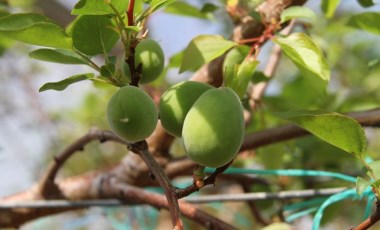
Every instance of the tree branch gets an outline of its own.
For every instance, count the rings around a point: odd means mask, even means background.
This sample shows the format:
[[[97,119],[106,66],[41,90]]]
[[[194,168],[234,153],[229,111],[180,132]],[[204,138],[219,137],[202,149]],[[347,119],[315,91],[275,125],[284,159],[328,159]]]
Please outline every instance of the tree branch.
[[[179,214],[180,213],[178,203],[178,199],[176,195],[176,190],[163,170],[148,150],[148,146],[146,141],[141,141],[128,146],[129,149],[140,156],[148,167],[150,171],[158,182],[160,186],[164,189],[167,200],[168,203],[174,229],[179,230],[183,230],[183,224]]]
[[[54,161],[51,162],[45,174],[40,181],[40,193],[42,197],[46,199],[55,198],[63,198],[62,195],[54,181],[58,171],[64,164],[75,152],[84,150],[85,145],[94,140],[98,140],[102,143],[111,140],[119,143],[126,144],[123,140],[118,137],[113,133],[109,131],[104,131],[95,129],[91,129],[88,133],[81,137],[61,152],[54,157]]]
[[[157,208],[163,208],[168,209],[170,204],[168,204],[167,200],[164,196],[154,193],[149,192],[139,189],[123,184],[113,184],[110,188],[110,197],[118,197],[122,200],[127,200],[131,199],[139,202],[148,204]],[[188,203],[184,201],[179,201],[179,208],[181,212],[184,216],[197,222],[203,225],[208,229],[225,229],[227,230],[236,228],[212,216]]]
[[[374,213],[369,217],[357,226],[350,229],[351,230],[364,230],[368,229],[380,220],[380,203],[378,202],[376,202],[376,209]]]

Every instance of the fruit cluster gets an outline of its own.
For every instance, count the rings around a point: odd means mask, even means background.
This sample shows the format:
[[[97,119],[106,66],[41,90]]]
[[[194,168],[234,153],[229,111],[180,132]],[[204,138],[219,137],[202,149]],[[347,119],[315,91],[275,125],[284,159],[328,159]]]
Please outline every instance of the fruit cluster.
[[[159,105],[159,115],[162,125],[171,135],[182,138],[185,149],[190,159],[200,165],[217,168],[229,163],[236,155],[239,150],[243,140],[245,128],[244,129],[243,109],[239,98],[233,90],[227,87],[215,88],[207,84],[193,81],[185,81],[177,84],[168,89],[161,97]],[[158,122],[158,111],[153,101],[147,93],[135,86],[124,86],[113,95],[108,104],[108,119],[110,126],[115,133],[128,142],[135,142],[143,140],[152,134]],[[135,65],[142,64],[142,71],[141,82],[146,83],[152,81],[162,72],[163,56],[161,48],[152,40],[145,40],[136,47]]]

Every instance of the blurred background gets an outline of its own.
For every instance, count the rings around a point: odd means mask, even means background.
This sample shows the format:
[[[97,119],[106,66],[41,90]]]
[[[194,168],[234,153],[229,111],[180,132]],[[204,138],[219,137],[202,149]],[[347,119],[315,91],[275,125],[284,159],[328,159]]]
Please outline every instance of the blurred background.
[[[57,152],[93,127],[108,129],[105,116],[106,103],[115,89],[85,81],[70,86],[64,91],[46,91],[39,94],[38,90],[44,83],[58,81],[75,74],[93,72],[89,67],[77,65],[64,65],[34,60],[28,57],[28,53],[36,48],[0,37],[0,182],[0,197],[10,195],[27,189],[38,181],[47,164]],[[271,114],[275,111],[295,109],[322,109],[340,112],[350,112],[380,107],[380,63],[380,40],[377,36],[355,30],[345,26],[348,17],[354,13],[366,10],[379,11],[379,5],[365,10],[354,0],[346,0],[339,7],[333,19],[327,20],[320,14],[320,1],[310,1],[305,5],[318,14],[318,22],[307,28],[307,32],[324,50],[332,69],[332,79],[329,86],[329,94],[324,98],[318,98],[300,75],[294,65],[284,57],[264,98],[264,105],[254,117],[248,132],[252,132],[281,123]],[[333,171],[354,175],[361,174],[361,166],[353,157],[312,137],[306,137],[294,141],[272,145],[246,154],[234,164],[259,168],[274,169],[281,168],[302,168]],[[233,25],[219,0],[210,1],[194,0],[188,3],[200,8],[207,2],[220,7],[213,16],[207,19],[180,16],[161,11],[155,13],[149,20],[150,36],[160,43],[165,53],[167,64],[173,55],[184,49],[192,38],[200,34],[220,34],[227,38],[231,36]],[[168,215],[146,207],[140,209],[96,208],[41,219],[22,227],[22,229],[149,229],[162,219],[157,219],[157,215]],[[62,176],[76,175],[94,169],[112,165],[122,158],[125,153],[121,147],[110,144],[90,144],[85,151],[72,157],[63,169]],[[9,0],[10,9],[14,12],[36,11],[46,14],[65,26],[74,18],[69,13],[76,1],[69,0]],[[342,208],[340,203],[327,210],[332,213],[325,222],[333,221],[324,229],[338,229],[342,226],[358,223],[362,214],[341,210],[337,214],[333,212]],[[229,206],[229,217],[237,221],[239,229],[256,229],[247,208],[232,202]],[[289,177],[279,182],[278,178],[269,179],[275,181],[273,188],[263,189],[274,191],[285,189],[305,187],[305,184],[314,185],[321,182],[317,180],[299,181]],[[163,88],[192,76],[189,72],[179,75],[177,69],[171,69],[154,84],[154,87]],[[368,155],[378,159],[380,133],[375,129],[366,129],[369,141]],[[259,69],[263,68],[273,43],[267,42],[258,58],[261,62]],[[273,202],[263,202],[263,210],[266,215],[273,216],[277,207]],[[225,215],[221,203],[215,203],[204,208],[220,215]],[[311,215],[299,220],[298,226],[310,225]],[[328,181],[323,183],[324,187],[343,186],[334,181]],[[353,203],[349,205],[358,205],[358,210],[363,210],[363,204]],[[205,193],[212,193],[217,191],[205,188]],[[161,229],[165,229],[169,226],[160,222]],[[303,30],[304,26],[298,26],[295,30]],[[304,89],[301,93],[297,90],[301,85]],[[258,192],[264,188],[255,188]],[[254,4],[261,1],[250,1]],[[227,189],[235,190],[233,186]],[[116,48],[115,53],[121,52]]]

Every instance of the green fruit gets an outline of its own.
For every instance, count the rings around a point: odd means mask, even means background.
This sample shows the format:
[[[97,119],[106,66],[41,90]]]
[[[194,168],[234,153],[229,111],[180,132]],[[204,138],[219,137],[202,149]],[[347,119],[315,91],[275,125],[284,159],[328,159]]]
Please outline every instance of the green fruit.
[[[160,116],[161,123],[168,133],[181,138],[183,123],[188,112],[197,99],[206,91],[213,88],[213,87],[207,84],[199,82],[191,81],[185,81],[177,84],[168,89],[161,97],[159,106]]]
[[[124,86],[117,91],[111,98],[108,104],[107,113],[108,121],[111,128],[115,133],[128,142],[135,142],[143,140],[152,134],[156,126],[158,119],[158,113],[155,104],[150,96],[140,88],[132,86]]]
[[[233,160],[240,148],[243,140],[245,130],[244,126],[243,109],[240,100],[234,91],[229,88],[218,88],[209,90],[200,96],[189,111],[185,119],[182,132],[182,136],[185,149],[189,157],[195,162],[204,166],[217,168],[222,166]]]
[[[159,44],[153,40],[149,39],[145,39],[140,42],[136,47],[135,52],[135,63],[136,69],[141,63],[142,67],[142,75],[140,81],[143,84],[151,82],[158,78],[162,72],[164,67],[164,54]]]

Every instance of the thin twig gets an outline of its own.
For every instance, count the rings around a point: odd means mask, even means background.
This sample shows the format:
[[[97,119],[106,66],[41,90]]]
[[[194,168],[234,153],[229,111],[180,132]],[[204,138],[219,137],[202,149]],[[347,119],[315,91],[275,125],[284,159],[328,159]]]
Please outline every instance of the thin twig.
[[[60,193],[55,181],[56,176],[59,170],[64,164],[72,155],[78,151],[82,151],[85,145],[94,140],[98,140],[101,142],[105,142],[110,140],[124,144],[128,144],[118,137],[113,133],[109,131],[98,130],[96,129],[91,129],[88,133],[78,139],[54,157],[54,161],[51,162],[45,174],[41,179],[39,184],[40,188],[40,193],[42,197],[46,198],[53,198],[62,197],[62,194]]]
[[[258,209],[255,202],[252,200],[248,200],[247,203],[253,216],[258,223],[264,226],[270,225],[271,221],[266,219],[262,216],[262,214]],[[245,194],[249,194],[251,190],[251,185],[249,184],[241,183],[241,186]]]
[[[176,194],[178,198],[182,198],[187,196],[197,191],[201,188],[208,185],[215,185],[215,183],[217,176],[221,174],[231,165],[232,161],[227,164],[223,166],[218,168],[208,177],[204,180],[202,186],[199,186],[199,184],[195,183],[195,180],[193,184],[183,189],[177,189]]]
[[[183,229],[183,224],[179,214],[180,213],[178,204],[178,200],[176,194],[176,190],[165,173],[162,168],[157,162],[148,150],[148,146],[145,140],[140,142],[135,143],[128,146],[131,151],[139,155],[143,160],[148,167],[150,171],[161,187],[164,189],[167,200],[169,204],[169,208],[172,220],[173,225],[175,229],[179,230]]]
[[[264,71],[264,75],[270,78],[272,77],[278,66],[281,56],[281,47],[276,44],[274,44],[274,46],[270,55]],[[251,91],[249,103],[252,111],[254,111],[257,107],[258,103],[261,99],[268,85],[268,84],[267,80],[266,82],[260,82],[256,84],[251,86],[250,93]],[[282,34],[287,35],[291,32],[294,26],[294,19],[287,27],[282,30]]]
[[[149,192],[123,184],[113,184],[110,189],[116,194],[110,193],[111,197],[118,196],[121,200],[126,199],[127,201],[131,199],[135,201],[143,203],[148,204],[155,207],[160,208],[170,209],[172,205],[163,196],[156,193]],[[230,225],[219,219],[214,217],[190,204],[184,201],[179,201],[179,209],[182,214],[186,217],[191,219],[203,225],[208,229],[227,229],[237,229]]]

